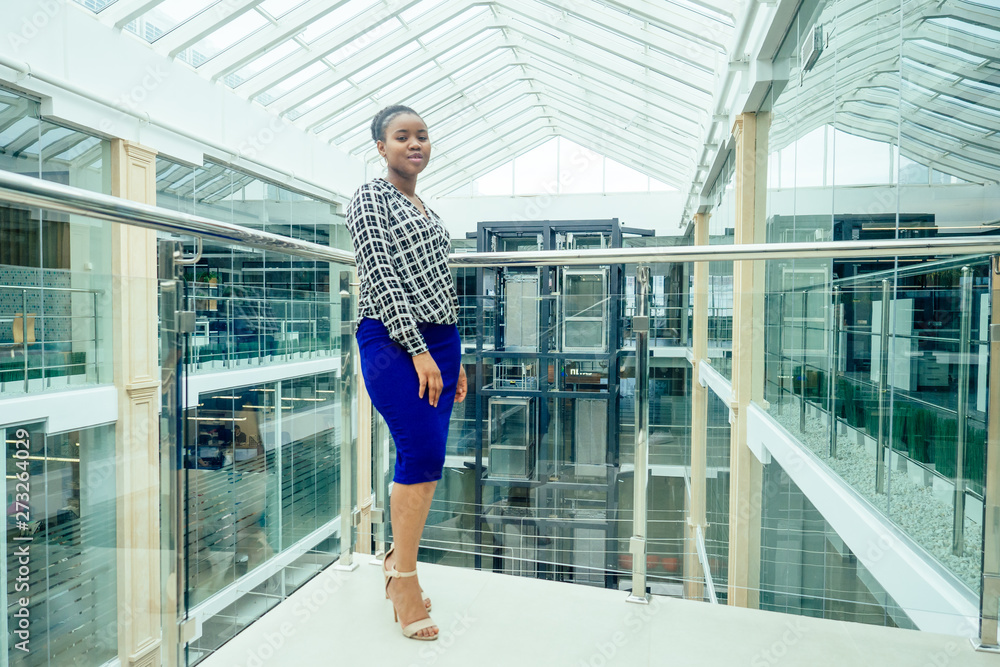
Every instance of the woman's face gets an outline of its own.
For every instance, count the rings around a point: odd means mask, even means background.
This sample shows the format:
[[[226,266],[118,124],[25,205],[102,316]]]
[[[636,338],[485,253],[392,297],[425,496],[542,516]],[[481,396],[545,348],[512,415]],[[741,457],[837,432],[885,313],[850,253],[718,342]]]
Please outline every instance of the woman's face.
[[[420,117],[413,114],[405,113],[392,118],[386,129],[385,140],[378,142],[378,149],[381,155],[386,158],[388,169],[407,179],[415,178],[426,166],[430,158],[431,146],[426,125]]]

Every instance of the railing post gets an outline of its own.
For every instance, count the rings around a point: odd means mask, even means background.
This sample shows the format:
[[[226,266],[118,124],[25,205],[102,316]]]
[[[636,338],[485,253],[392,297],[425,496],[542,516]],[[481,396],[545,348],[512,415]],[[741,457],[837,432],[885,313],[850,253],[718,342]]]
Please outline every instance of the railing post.
[[[169,576],[164,580],[164,591],[168,617],[162,625],[165,642],[165,665],[181,665],[186,642],[192,638],[190,631],[193,627],[188,621],[187,582],[187,565],[185,548],[187,527],[187,491],[183,444],[185,382],[182,374],[184,369],[183,320],[184,297],[180,275],[180,266],[177,261],[180,254],[179,244],[167,240],[160,245],[158,277],[159,299],[161,378],[160,388],[161,414],[159,437],[160,464],[165,486],[164,495],[169,501],[164,508],[165,560],[163,564]]]
[[[701,554],[703,543],[703,532],[707,529],[706,512],[708,400],[708,388],[702,384],[707,357],[708,323],[708,279],[709,267],[707,262],[698,262],[693,264],[693,309],[690,329],[692,352],[691,397],[690,494],[690,509],[686,524],[686,543],[683,574],[685,599],[704,600],[706,586],[711,580],[709,561]],[[695,243],[708,245],[708,213],[697,213],[694,218]]]
[[[880,348],[878,394],[878,435],[876,449],[876,493],[885,493],[885,458],[887,431],[886,424],[888,407],[887,403],[888,363],[888,348],[891,312],[890,307],[890,283],[888,279],[882,279],[882,286]]]
[[[958,364],[957,430],[953,536],[952,550],[955,555],[961,556],[964,552],[965,487],[964,468],[968,406],[972,300],[972,272],[970,266],[964,266],[961,273],[960,330]]]
[[[647,490],[648,468],[648,369],[649,295],[650,267],[641,264],[637,269],[637,313],[633,320],[633,330],[636,336],[635,393],[634,495],[633,512],[633,534],[630,540],[629,550],[632,556],[632,591],[627,600],[634,603],[648,604],[650,600],[646,585]]]
[[[786,374],[785,365],[784,330],[785,332],[787,322],[785,306],[785,297],[786,293],[783,291],[778,294],[778,319],[779,325],[777,328],[777,359],[778,367],[777,371],[778,385],[778,398],[783,414],[786,403],[786,397],[785,380],[790,379],[790,375]]]
[[[801,342],[801,356],[800,377],[799,427],[800,433],[806,433],[806,390],[807,342],[807,328],[806,315],[808,303],[808,293],[803,289],[802,296],[801,325],[802,329]]]
[[[832,291],[832,305],[831,348],[828,393],[828,398],[830,421],[829,455],[832,459],[837,457],[836,377],[837,373],[840,329],[840,302],[841,292],[839,287],[834,287]]]
[[[984,513],[985,519],[983,527],[983,574],[980,604],[980,636],[977,648],[991,651],[1000,650],[998,639],[998,608],[1000,604],[1000,444],[1000,256],[994,255],[991,259],[990,284],[990,320],[988,340],[989,349],[987,423],[987,435],[984,471],[985,475]],[[983,367],[979,372],[987,372]]]
[[[28,321],[27,298],[27,290],[22,290],[22,342],[24,361],[24,390],[27,394],[29,390],[29,362],[28,355],[29,351],[28,342]]]
[[[95,378],[95,383],[100,384],[100,368],[99,345],[98,301],[98,296],[96,292],[92,294],[93,300],[94,341],[94,356]]]
[[[353,560],[352,537],[354,518],[354,505],[352,501],[353,439],[353,414],[351,398],[354,386],[353,377],[354,364],[351,341],[353,334],[353,325],[351,303],[350,282],[351,272],[341,271],[339,277],[339,293],[341,301],[341,339],[340,378],[341,422],[340,455],[340,503],[341,507],[340,546],[340,558],[335,568],[345,570],[355,570],[358,564]]]

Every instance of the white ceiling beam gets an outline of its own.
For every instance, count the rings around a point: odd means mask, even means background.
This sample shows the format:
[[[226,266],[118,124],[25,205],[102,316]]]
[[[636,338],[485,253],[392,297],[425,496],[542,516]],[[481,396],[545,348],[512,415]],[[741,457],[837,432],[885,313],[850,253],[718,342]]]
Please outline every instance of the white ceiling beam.
[[[464,97],[458,97],[442,107],[435,109],[429,109],[423,106],[418,110],[427,123],[432,146],[450,138],[453,126],[457,123],[467,126],[485,116],[492,115],[509,106],[518,103],[523,99],[523,95],[506,96],[502,99],[497,98],[510,91],[514,87],[523,83],[516,77],[517,73],[512,70],[510,78],[506,85],[471,105]],[[356,154],[361,149],[372,143],[370,135],[366,134],[358,141],[338,141],[337,146]]]
[[[104,147],[103,142],[99,142],[71,160],[70,164],[76,168],[87,167],[103,157],[103,151]]]
[[[334,137],[327,131],[335,128],[344,130],[356,124],[356,117],[371,116],[387,102],[396,102],[419,106],[430,100],[437,100],[480,85],[485,80],[503,70],[511,68],[515,61],[511,49],[500,40],[484,42],[470,50],[469,59],[452,59],[442,64],[437,64],[425,78],[419,78],[391,92],[391,98],[384,92],[385,86],[367,84],[352,91],[349,103],[335,113],[324,109],[325,116],[316,121],[311,121],[309,127],[311,129],[343,114],[342,109],[348,109],[366,99],[370,103],[350,118],[345,118],[329,128],[324,128],[323,133]]]
[[[394,18],[398,11],[376,5],[311,43],[306,49],[292,54],[264,72],[238,87],[237,90],[251,99],[291,76],[350,44],[362,38],[377,26]],[[472,4],[465,2],[446,2],[407,26],[403,25],[388,35],[363,45],[357,56],[367,57],[368,64],[376,62],[404,44],[445,23],[467,10]],[[338,64],[338,80],[347,76],[339,76],[340,66]],[[391,1],[390,6],[404,3]],[[349,59],[358,62],[355,56]]]
[[[478,158],[477,153],[471,154],[467,162],[476,164],[475,169],[447,170],[435,171],[433,175],[422,180],[422,189],[440,196],[460,187],[463,183],[474,180],[508,162],[521,156],[555,136],[562,136],[600,154],[668,184],[672,184],[671,180],[676,178],[669,174],[649,174],[649,167],[638,163],[634,158],[618,150],[602,152],[588,146],[586,140],[593,133],[589,128],[573,126],[569,131],[559,131],[554,135],[548,132],[542,133],[539,140],[532,142],[518,150],[516,155],[493,156],[484,151],[484,157]]]
[[[524,133],[519,139],[492,155],[485,156],[474,162],[466,163],[472,166],[450,167],[430,175],[434,178],[424,178],[421,182],[421,189],[429,196],[439,197],[446,195],[462,185],[473,181],[481,176],[550,140],[556,136],[553,130],[546,125],[540,125]]]
[[[273,25],[266,27],[251,39],[242,41],[219,54],[199,67],[198,71],[212,80],[216,80],[237,71],[244,66],[269,51],[300,34],[312,24],[346,4],[351,0],[308,0],[304,4],[294,9],[281,18]],[[406,5],[413,5],[421,0],[410,0]]]
[[[217,4],[208,10],[202,12],[185,23],[163,36],[155,42],[154,47],[157,51],[172,58],[181,52],[223,27],[229,22],[252,10],[264,0],[230,0]]]
[[[585,113],[580,114],[579,110],[564,108],[562,102],[544,99],[539,102],[526,102],[525,105],[557,111],[552,117],[557,127],[564,126],[572,129],[573,133],[557,132],[600,154],[611,158],[636,170],[670,184],[685,184],[692,170],[683,166],[670,166],[659,160],[655,166],[649,164],[648,144],[642,137],[629,137],[610,133],[590,122]],[[486,123],[484,127],[470,126],[462,133],[448,137],[449,143],[455,142],[461,145],[473,142],[463,141],[463,133],[476,137],[491,130],[491,126],[495,125],[508,132],[504,125],[524,114],[524,107],[507,110],[503,121]],[[504,143],[510,139],[502,136],[499,142],[477,141],[474,148],[458,157],[463,161],[478,162],[478,153],[491,154],[496,146]],[[594,136],[601,136],[602,140],[595,146]],[[579,114],[584,118],[579,118],[574,115]]]
[[[458,128],[468,126],[469,118],[474,114],[483,117],[489,117],[527,98],[531,88],[520,77],[518,71],[511,69],[504,78],[504,84],[493,88],[487,93],[473,102],[463,95],[455,99],[448,104],[425,113],[432,133],[447,138]]]
[[[691,40],[708,45],[721,52],[726,52],[729,39],[735,27],[735,16],[729,11],[712,10],[726,15],[732,25],[728,25],[717,21],[703,22],[703,16],[697,13],[687,14],[692,19],[688,21],[683,20],[681,10],[672,16],[665,16],[665,8],[659,3],[655,3],[648,0],[602,0],[603,4],[615,8],[624,13],[656,26],[661,29],[672,33],[685,40]]]
[[[113,26],[118,29],[122,29],[134,20],[154,9],[166,0],[119,0],[113,4],[107,7],[97,15],[100,20]]]
[[[654,90],[659,95],[686,109],[693,114],[703,114],[711,97],[701,93],[697,93],[686,86],[684,91],[679,91],[676,86],[671,85],[669,89],[662,86],[665,81],[653,79],[650,70],[634,65],[632,71],[616,68],[614,61],[608,52],[578,45],[573,49],[564,48],[547,39],[544,33],[535,28],[523,23],[509,29],[513,32],[519,34],[531,48],[532,52],[547,55],[556,63],[565,63],[563,67],[571,77],[578,67],[582,66],[601,73],[595,78],[612,82],[636,85],[647,90]],[[699,104],[699,100],[706,100],[705,105]]]
[[[280,109],[290,109],[344,80],[354,77],[359,73],[391,55],[395,48],[377,51],[368,48],[343,62],[333,71],[303,85],[290,92],[280,100]],[[380,88],[391,84],[391,82],[433,61],[446,56],[455,48],[455,43],[450,40],[440,40],[427,47],[421,48],[370,78],[371,83],[380,82]],[[455,40],[460,44],[472,39],[497,26],[491,17],[487,15],[475,21],[464,25],[454,33]]]
[[[463,123],[460,127],[442,128],[437,136],[436,142],[447,155],[464,147],[481,148],[491,152],[496,146],[510,139],[509,133],[518,131],[519,126],[509,127],[510,123],[515,120],[528,122],[544,112],[544,104],[532,97],[520,96],[512,100],[496,100],[493,104],[483,108],[475,120]]]
[[[510,112],[496,118],[494,124],[487,124],[480,119],[479,123],[472,126],[479,127],[481,134],[496,136],[496,141],[463,142],[452,136],[453,141],[438,149],[434,157],[435,169],[428,176],[429,180],[445,178],[451,174],[467,171],[469,164],[478,165],[480,160],[497,156],[506,156],[509,160],[511,155],[520,154],[514,147],[518,146],[525,136],[538,131],[555,132],[546,111],[536,104],[523,106],[519,112]],[[501,136],[507,140],[500,140]]]
[[[712,92],[709,87],[713,84],[713,77],[708,73],[688,79],[678,75],[675,66],[660,56],[634,48],[632,44],[619,42],[612,47],[607,46],[609,42],[615,42],[611,34],[598,28],[593,28],[583,22],[567,21],[560,24],[556,29],[572,37],[571,49],[556,44],[551,38],[551,26],[540,26],[532,14],[518,5],[505,4],[499,13],[501,17],[507,17],[509,27],[548,45],[552,49],[567,52],[570,57],[584,56],[582,45],[589,46],[607,59],[616,58],[629,63],[641,72],[645,70],[653,72],[677,85],[679,95],[688,95],[693,93],[711,98]],[[515,22],[510,15],[514,15],[523,20]],[[590,60],[600,59],[600,56],[591,55]]]
[[[458,79],[462,85],[473,85],[500,69],[510,66],[512,60],[507,47],[500,42],[488,41],[473,48],[469,54],[469,58],[453,59],[434,71],[433,77],[428,80],[421,78],[406,86],[396,93],[394,97],[401,102],[410,100],[422,91],[436,86],[443,81],[450,79],[469,65],[498,52],[497,58],[490,58],[479,68]],[[325,107],[309,112],[295,122],[308,129],[313,130],[338,116],[341,112],[377,95],[392,75],[388,75],[385,79],[381,77],[367,81],[357,89],[337,101],[340,109],[331,113]],[[378,102],[372,102],[358,112],[353,118],[345,119],[317,133],[320,137],[329,138],[336,136],[357,125],[362,117],[370,117],[381,108]]]
[[[652,177],[677,188],[685,187],[690,180],[693,170],[684,171],[676,168],[669,168],[661,162],[651,160],[632,142],[615,142],[603,141],[598,145],[594,143],[595,130],[593,125],[565,113],[560,113],[557,117],[557,126],[558,134],[567,138],[602,156],[610,158],[643,174]],[[552,107],[558,110],[558,103],[553,103]]]
[[[602,124],[600,129],[604,135],[613,134],[622,141],[628,141],[630,136],[635,135],[635,140],[630,142],[639,150],[659,149],[664,154],[676,156],[672,158],[661,158],[683,169],[687,168],[694,154],[694,149],[689,146],[687,152],[678,148],[673,142],[660,140],[660,125],[635,118],[624,117],[612,110],[592,104],[590,101],[562,93],[554,93],[551,88],[547,87],[540,93],[548,103],[558,103],[577,111],[581,117],[591,119],[592,124],[596,127],[598,118]]]
[[[521,53],[528,54],[528,64],[538,70],[552,69],[551,76],[557,76],[589,90],[604,91],[614,99],[629,98],[644,101],[653,107],[661,110],[665,115],[664,123],[687,136],[696,131],[704,124],[707,114],[704,108],[699,108],[687,102],[680,103],[673,97],[665,96],[654,88],[642,85],[630,80],[617,79],[606,74],[606,70],[581,60],[575,62],[532,42],[518,47]]]
[[[57,156],[77,145],[89,139],[89,135],[74,132],[50,144],[44,148],[43,153],[47,158]]]
[[[22,97],[18,97],[16,101],[8,108],[4,110],[0,116],[0,134],[27,116],[32,103],[26,98]]]
[[[428,125],[432,143],[437,143],[440,138],[447,138],[453,125],[458,122],[466,124],[474,122],[483,115],[495,112],[497,105],[496,97],[512,91],[514,87],[522,84],[517,72],[511,70],[504,78],[504,84],[495,89],[491,87],[491,92],[476,100],[474,104],[462,93],[458,93],[437,106],[417,103],[413,108],[417,109]],[[361,140],[363,146],[356,141],[354,134],[350,133],[334,139],[335,143],[342,148],[356,154],[360,148],[366,148],[371,141],[370,135],[365,134]],[[517,102],[522,95],[506,95],[505,99],[498,101],[501,106]]]
[[[653,120],[662,126],[661,132],[666,132],[679,141],[689,144],[698,136],[702,128],[697,119],[693,119],[683,115],[675,109],[669,109],[646,101],[645,107],[641,106],[643,101],[614,89],[604,90],[600,83],[591,81],[571,82],[557,77],[542,69],[532,65],[530,68],[531,76],[550,89],[557,89],[587,102],[596,97],[594,101],[625,108],[635,114],[639,114]]]
[[[446,165],[456,165],[464,168],[464,165],[477,163],[485,157],[492,155],[499,151],[502,155],[504,146],[516,145],[520,139],[511,140],[510,137],[520,137],[526,133],[525,127],[534,126],[544,127],[554,132],[554,127],[546,111],[538,104],[533,104],[532,114],[525,109],[517,113],[509,112],[486,127],[487,132],[499,137],[506,137],[507,141],[484,142],[463,142],[444,149],[438,160],[439,169],[442,162]]]
[[[17,156],[34,144],[40,141],[40,138],[57,127],[53,125],[40,125],[48,129],[39,131],[39,125],[36,124],[29,127],[18,136],[4,146],[4,152],[12,155]]]
[[[619,38],[658,50],[664,55],[682,65],[704,72],[709,76],[713,76],[713,65],[721,51],[688,36],[679,37],[669,31],[654,32],[648,27],[648,23],[637,17],[631,17],[621,12],[604,8],[600,4],[587,2],[569,3],[556,0],[533,0],[529,3],[535,16],[539,16],[536,5],[550,8],[548,25],[557,26],[561,13],[584,21],[589,25],[597,26]],[[526,5],[525,0],[517,0],[522,5]],[[504,3],[510,5],[511,0]]]

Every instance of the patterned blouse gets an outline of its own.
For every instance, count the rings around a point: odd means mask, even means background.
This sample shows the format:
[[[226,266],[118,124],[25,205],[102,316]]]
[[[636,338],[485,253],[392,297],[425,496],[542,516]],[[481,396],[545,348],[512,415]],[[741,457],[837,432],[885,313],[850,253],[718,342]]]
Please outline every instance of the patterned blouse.
[[[452,324],[457,322],[458,297],[448,265],[450,237],[436,213],[425,205],[427,216],[392,184],[380,177],[360,187],[349,204],[346,221],[354,245],[360,282],[359,319],[367,317],[382,321],[392,339],[398,342],[413,356],[428,350],[426,344],[417,327],[417,322]]]

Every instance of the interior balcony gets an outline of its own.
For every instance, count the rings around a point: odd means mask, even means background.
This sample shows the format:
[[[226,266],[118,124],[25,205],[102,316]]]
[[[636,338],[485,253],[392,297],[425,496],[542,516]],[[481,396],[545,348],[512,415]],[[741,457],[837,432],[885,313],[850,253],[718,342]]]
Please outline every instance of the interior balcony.
[[[383,598],[379,561],[360,554],[355,559],[359,566],[352,571],[327,568],[200,663],[204,667],[256,667],[284,665],[361,664],[375,657],[384,665],[435,665],[442,667],[477,665],[553,665],[583,667],[610,665],[654,666],[667,664],[711,667],[787,665],[909,667],[928,665],[995,666],[996,656],[975,651],[968,639],[933,633],[821,619],[657,596],[646,605],[627,602],[624,592],[424,563],[420,563],[421,584],[434,603],[432,615],[442,633],[437,641],[420,643],[404,638],[392,620],[392,604]]]

